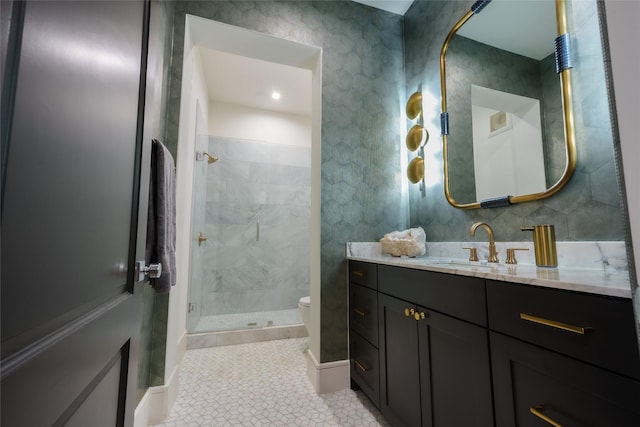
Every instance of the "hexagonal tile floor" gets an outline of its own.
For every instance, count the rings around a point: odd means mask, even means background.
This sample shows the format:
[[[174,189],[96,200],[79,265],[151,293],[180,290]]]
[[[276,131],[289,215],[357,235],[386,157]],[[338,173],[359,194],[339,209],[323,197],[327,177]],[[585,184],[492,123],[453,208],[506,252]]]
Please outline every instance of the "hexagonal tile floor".
[[[380,413],[360,391],[345,390],[321,395],[316,394],[306,375],[306,364],[303,353],[307,346],[308,337],[219,347],[188,350],[179,371],[180,391],[170,415],[159,427],[223,426],[389,426]]]

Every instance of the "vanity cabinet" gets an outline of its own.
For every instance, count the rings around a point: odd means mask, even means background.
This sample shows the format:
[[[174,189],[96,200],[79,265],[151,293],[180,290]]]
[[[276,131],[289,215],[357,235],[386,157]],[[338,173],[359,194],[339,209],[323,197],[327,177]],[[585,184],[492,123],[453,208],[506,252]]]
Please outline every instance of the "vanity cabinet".
[[[393,426],[493,426],[493,413],[484,285],[484,280],[437,273],[378,265],[378,305],[380,373],[380,411]]]
[[[564,426],[640,426],[640,407],[637,402],[640,391],[640,365],[631,304],[629,300],[487,280],[487,290],[496,426],[539,426],[552,424],[548,420]]]
[[[356,386],[362,390],[376,406],[379,406],[379,364],[378,341],[378,305],[377,282],[377,265],[354,261],[350,261],[349,266],[349,331],[350,367],[352,386]]]
[[[393,426],[447,427],[452,426],[540,427],[548,425],[604,427],[640,426],[640,360],[631,301],[627,299],[451,274],[353,261],[350,265],[350,341],[352,382],[361,387]]]

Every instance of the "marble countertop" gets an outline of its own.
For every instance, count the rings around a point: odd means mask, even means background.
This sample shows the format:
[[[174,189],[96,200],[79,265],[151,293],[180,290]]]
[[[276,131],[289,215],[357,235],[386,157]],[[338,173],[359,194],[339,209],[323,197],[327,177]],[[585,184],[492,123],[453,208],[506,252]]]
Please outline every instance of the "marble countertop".
[[[472,262],[457,258],[429,256],[412,258],[406,257],[394,257],[376,250],[360,250],[351,244],[347,244],[346,255],[347,259],[408,268],[511,282],[551,288],[569,290],[616,297],[631,298],[631,290],[628,271],[622,270],[574,267],[540,268],[533,265],[510,265],[501,263],[495,264],[484,262]]]

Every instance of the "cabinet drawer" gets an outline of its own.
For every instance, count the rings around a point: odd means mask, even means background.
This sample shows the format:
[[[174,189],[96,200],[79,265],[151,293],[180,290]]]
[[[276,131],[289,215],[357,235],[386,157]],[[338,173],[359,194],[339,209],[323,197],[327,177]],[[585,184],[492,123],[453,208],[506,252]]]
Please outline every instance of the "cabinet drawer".
[[[640,380],[640,360],[631,301],[624,299],[493,281],[487,281],[487,295],[490,329],[539,345]]]
[[[350,314],[350,326],[351,330],[356,332],[372,344],[373,346],[378,347],[378,317],[377,292],[368,288],[354,284],[350,284],[350,298],[349,302]]]
[[[377,289],[377,265],[375,264],[357,261],[349,261],[349,281],[355,283],[368,287],[372,289]]]
[[[351,377],[377,407],[379,407],[379,365],[378,350],[357,334],[352,332],[350,335],[350,367]]]
[[[400,298],[436,311],[483,326],[487,326],[486,313],[486,303],[484,279],[433,272],[381,265],[378,269],[378,283],[379,291],[395,297]]]
[[[562,426],[624,427],[637,427],[640,423],[640,407],[637,403],[637,398],[640,394],[640,382],[500,334],[490,332],[496,424],[497,427],[525,427],[548,426],[552,424],[544,421],[535,412],[549,418]]]

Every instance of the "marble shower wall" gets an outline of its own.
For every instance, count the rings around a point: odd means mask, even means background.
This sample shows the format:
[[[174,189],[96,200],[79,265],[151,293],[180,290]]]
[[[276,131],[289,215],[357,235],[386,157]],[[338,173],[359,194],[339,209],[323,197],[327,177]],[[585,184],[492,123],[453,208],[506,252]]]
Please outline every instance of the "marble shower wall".
[[[202,232],[210,238],[200,248],[203,252],[200,312],[201,316],[290,309],[296,308],[300,297],[309,295],[310,217],[310,148],[255,141],[249,141],[209,136],[208,152],[220,157],[216,163],[208,165],[206,177],[206,210]]]
[[[321,355],[316,355],[322,363],[347,358],[347,274],[344,245],[348,241],[376,241],[389,231],[406,228],[408,224],[408,203],[401,190],[400,148],[403,136],[400,132],[400,113],[405,101],[402,34],[403,17],[349,1],[181,1],[176,4],[167,136],[167,143],[175,149],[177,141],[185,14],[190,14],[322,48],[321,232]]]
[[[468,230],[471,223],[480,220],[489,222],[495,230],[496,240],[507,241],[531,240],[530,233],[521,233],[520,226],[547,223],[555,224],[556,238],[561,241],[609,240],[622,242],[625,238],[623,214],[620,203],[604,67],[596,1],[575,1],[569,9],[569,23],[574,43],[573,91],[578,155],[577,170],[568,185],[556,195],[541,201],[525,203],[504,208],[464,211],[453,208],[444,199],[442,181],[426,189],[426,197],[422,198],[416,186],[410,188],[410,222],[412,226],[423,226],[429,241],[469,241]],[[405,16],[404,31],[407,91],[411,91],[421,82],[427,97],[437,99],[436,108],[426,108],[425,122],[434,138],[428,143],[441,144],[439,136],[440,90],[439,61],[440,49],[448,31],[470,8],[474,1],[416,1]],[[433,161],[426,163],[426,168],[436,169],[440,177],[442,173],[442,157],[441,150],[435,152]]]

